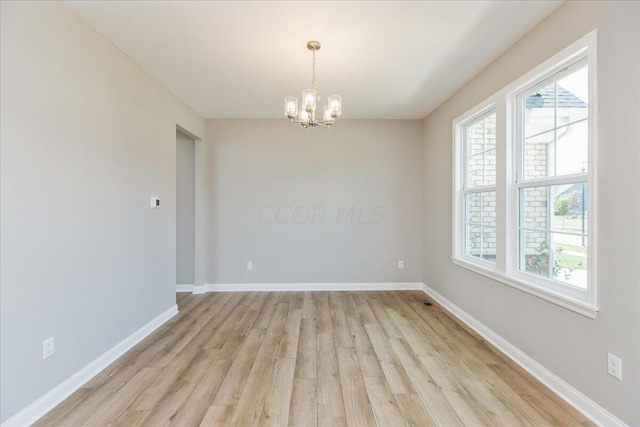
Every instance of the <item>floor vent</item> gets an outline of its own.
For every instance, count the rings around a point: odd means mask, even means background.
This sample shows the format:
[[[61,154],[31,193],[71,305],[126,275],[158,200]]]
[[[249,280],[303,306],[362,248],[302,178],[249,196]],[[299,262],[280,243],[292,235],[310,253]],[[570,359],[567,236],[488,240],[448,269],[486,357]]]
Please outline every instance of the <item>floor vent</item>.
[[[423,304],[426,306],[432,306],[432,303],[428,301],[423,301]]]

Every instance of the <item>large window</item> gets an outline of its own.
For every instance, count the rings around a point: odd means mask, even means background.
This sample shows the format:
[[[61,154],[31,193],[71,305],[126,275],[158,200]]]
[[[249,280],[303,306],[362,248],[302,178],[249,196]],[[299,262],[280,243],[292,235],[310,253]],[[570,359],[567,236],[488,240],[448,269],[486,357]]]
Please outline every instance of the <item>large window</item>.
[[[460,265],[592,317],[597,313],[595,273],[595,167],[596,155],[595,76],[596,72],[595,47],[596,36],[595,31],[481,104],[454,121],[455,164],[454,209],[455,213],[453,261]]]

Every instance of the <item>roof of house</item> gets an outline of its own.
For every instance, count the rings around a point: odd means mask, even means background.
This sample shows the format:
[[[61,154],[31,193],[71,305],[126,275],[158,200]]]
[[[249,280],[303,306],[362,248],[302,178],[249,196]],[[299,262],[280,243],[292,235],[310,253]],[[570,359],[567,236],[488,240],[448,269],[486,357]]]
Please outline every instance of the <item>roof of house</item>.
[[[526,97],[525,106],[530,109],[535,108],[553,108],[555,96],[554,91],[554,86],[550,85],[541,89],[536,93]],[[587,108],[587,104],[568,90],[557,84],[557,108]]]

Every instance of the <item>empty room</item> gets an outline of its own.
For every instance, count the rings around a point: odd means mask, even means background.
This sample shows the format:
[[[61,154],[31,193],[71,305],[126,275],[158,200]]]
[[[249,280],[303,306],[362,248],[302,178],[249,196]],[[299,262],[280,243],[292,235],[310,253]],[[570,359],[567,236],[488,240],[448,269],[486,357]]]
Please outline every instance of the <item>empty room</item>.
[[[485,0],[419,1],[230,1],[0,0],[0,427],[55,426],[381,426],[573,426],[640,427],[640,1]]]

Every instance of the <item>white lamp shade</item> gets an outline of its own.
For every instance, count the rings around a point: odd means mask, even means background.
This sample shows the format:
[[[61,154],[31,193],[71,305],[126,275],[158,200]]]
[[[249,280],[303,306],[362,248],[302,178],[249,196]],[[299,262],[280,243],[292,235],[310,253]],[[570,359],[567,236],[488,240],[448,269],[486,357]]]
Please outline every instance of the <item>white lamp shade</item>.
[[[331,95],[328,99],[328,105],[331,111],[331,117],[336,118],[340,116],[341,115],[342,101],[341,96],[337,95]]]
[[[330,105],[325,105],[324,108],[323,119],[326,121],[330,121],[333,119],[332,115],[332,111]]]
[[[309,113],[316,111],[316,95],[314,89],[306,89],[302,91],[301,110],[305,110]]]
[[[290,119],[293,119],[297,117],[298,113],[298,99],[295,97],[286,97],[285,100],[284,104],[285,108],[285,116]]]

